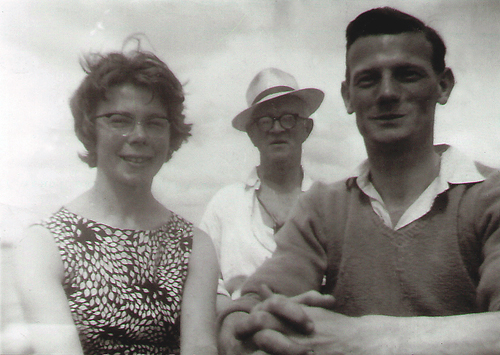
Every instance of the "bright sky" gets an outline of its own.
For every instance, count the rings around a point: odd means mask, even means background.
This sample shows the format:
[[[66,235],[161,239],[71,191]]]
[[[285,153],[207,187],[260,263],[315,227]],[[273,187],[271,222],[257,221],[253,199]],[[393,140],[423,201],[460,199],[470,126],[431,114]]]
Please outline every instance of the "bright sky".
[[[2,81],[0,100],[1,114],[0,164],[3,170],[0,188],[0,231],[4,242],[17,237],[21,228],[29,221],[48,215],[92,185],[95,173],[76,157],[83,149],[73,132],[68,100],[84,76],[78,62],[81,55],[89,51],[119,50],[125,37],[136,32],[144,32],[151,41],[145,46],[161,57],[185,85],[187,121],[194,124],[193,136],[162,169],[155,180],[154,193],[166,206],[198,224],[208,199],[222,186],[244,178],[258,161],[257,153],[246,135],[231,128],[231,119],[246,107],[245,94],[249,82],[259,70],[271,65],[293,73],[302,87],[318,87],[326,93],[325,101],[315,116],[315,129],[304,147],[304,166],[313,177],[326,181],[335,181],[345,176],[365,158],[365,150],[352,116],[346,113],[340,94],[340,86],[344,73],[344,30],[349,21],[361,12],[377,6],[390,5],[419,17],[440,32],[448,47],[447,63],[454,71],[457,83],[448,104],[438,108],[436,122],[436,141],[454,144],[470,156],[492,166],[500,167],[500,102],[497,98],[500,93],[500,1],[432,0],[407,1],[349,0],[301,0],[129,1],[2,0],[0,4],[0,77]]]

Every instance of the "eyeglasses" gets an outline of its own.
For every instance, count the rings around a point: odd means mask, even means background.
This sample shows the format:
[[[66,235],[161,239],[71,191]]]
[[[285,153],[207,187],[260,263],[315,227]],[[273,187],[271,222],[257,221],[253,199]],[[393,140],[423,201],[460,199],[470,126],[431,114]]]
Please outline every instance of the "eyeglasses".
[[[273,127],[276,121],[278,121],[283,129],[292,129],[296,124],[299,119],[304,119],[297,114],[285,113],[278,117],[265,116],[258,118],[254,121],[258,127],[261,131],[266,132],[270,131]]]
[[[134,131],[136,125],[140,125],[148,136],[154,138],[159,138],[167,136],[170,131],[170,121],[165,117],[149,117],[142,121],[137,121],[132,117],[122,113],[110,113],[102,115],[96,116],[95,119],[100,119],[108,128],[125,137]]]

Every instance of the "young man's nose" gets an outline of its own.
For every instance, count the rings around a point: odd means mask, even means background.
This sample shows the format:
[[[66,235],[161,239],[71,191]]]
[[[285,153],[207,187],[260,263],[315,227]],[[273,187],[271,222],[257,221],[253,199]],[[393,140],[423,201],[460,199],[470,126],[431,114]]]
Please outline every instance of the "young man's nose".
[[[401,88],[398,82],[393,77],[389,76],[383,76],[381,79],[378,92],[378,97],[377,97],[379,104],[390,104],[398,101],[400,97],[401,92]]]

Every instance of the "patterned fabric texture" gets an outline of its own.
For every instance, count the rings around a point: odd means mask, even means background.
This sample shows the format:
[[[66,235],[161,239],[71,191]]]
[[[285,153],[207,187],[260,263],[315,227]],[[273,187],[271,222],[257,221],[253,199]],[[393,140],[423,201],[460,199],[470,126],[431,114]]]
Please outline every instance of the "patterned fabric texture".
[[[154,230],[131,230],[115,228],[81,217],[63,208],[40,224],[45,227],[52,233],[59,248],[65,270],[63,286],[67,296],[74,321],[77,327],[85,354],[178,354],[180,335],[180,306],[183,286],[187,275],[189,257],[192,249],[193,225],[174,213],[168,223]]]

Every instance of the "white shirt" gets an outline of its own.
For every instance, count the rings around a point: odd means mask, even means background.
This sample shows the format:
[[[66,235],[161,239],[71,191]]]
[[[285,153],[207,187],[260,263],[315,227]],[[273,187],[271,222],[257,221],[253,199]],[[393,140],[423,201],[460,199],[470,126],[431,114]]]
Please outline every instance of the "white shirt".
[[[227,186],[218,191],[209,203],[200,223],[200,228],[210,235],[213,241],[217,254],[221,271],[219,282],[218,293],[227,295],[234,299],[239,297],[239,292],[246,278],[252,274],[265,260],[271,256],[276,247],[273,229],[265,224],[263,220],[259,203],[256,196],[256,191],[262,186],[255,167],[245,183],[238,183]],[[306,191],[312,186],[313,180],[304,173],[301,190]]]
[[[449,188],[450,184],[457,184],[479,182],[485,179],[478,171],[473,161],[456,149],[447,145],[436,145],[436,151],[441,154],[441,164],[439,174],[427,188],[405,212],[395,226],[393,225],[388,211],[380,195],[371,182],[369,176],[369,164],[367,160],[360,165],[352,176],[357,177],[356,181],[359,187],[370,199],[371,204],[374,211],[383,221],[388,227],[397,230],[405,226],[418,219],[430,211],[436,197]]]

